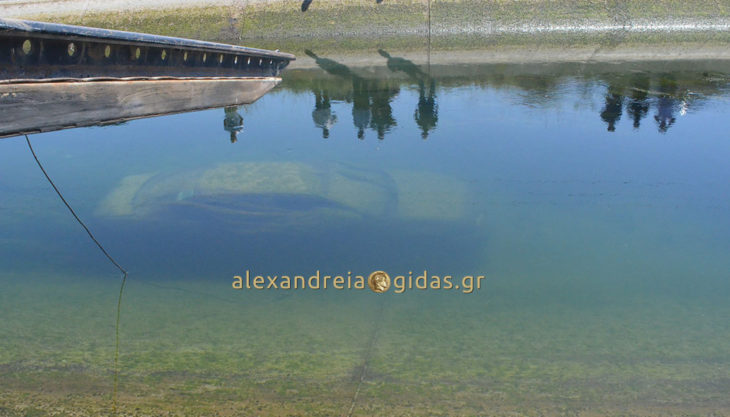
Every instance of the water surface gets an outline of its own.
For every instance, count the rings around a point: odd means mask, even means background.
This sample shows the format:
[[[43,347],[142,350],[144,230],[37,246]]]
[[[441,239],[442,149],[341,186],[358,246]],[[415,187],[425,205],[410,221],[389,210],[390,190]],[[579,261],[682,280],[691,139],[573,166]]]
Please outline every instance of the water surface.
[[[281,86],[252,105],[132,121],[121,125],[61,131],[30,136],[37,155],[66,198],[114,258],[129,271],[119,322],[119,387],[117,406],[121,414],[251,415],[721,415],[730,412],[730,331],[729,324],[730,182],[728,124],[730,67],[724,62],[663,62],[620,64],[466,65],[419,66],[385,50],[366,67],[351,67],[310,50],[318,69],[288,71]],[[92,415],[111,411],[114,374],[115,323],[120,276],[67,211],[37,168],[23,137],[0,140],[0,415],[52,414],[56,410]],[[392,275],[485,275],[481,289],[388,291],[385,295],[365,290],[233,290],[233,277],[247,272],[265,275],[365,275],[380,269]]]

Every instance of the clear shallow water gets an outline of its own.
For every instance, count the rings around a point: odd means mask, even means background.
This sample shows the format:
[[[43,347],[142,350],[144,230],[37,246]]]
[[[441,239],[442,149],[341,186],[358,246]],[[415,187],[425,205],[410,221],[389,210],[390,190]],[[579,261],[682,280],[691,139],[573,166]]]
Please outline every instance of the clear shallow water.
[[[130,272],[121,307],[118,409],[124,414],[279,415],[646,415],[727,414],[730,367],[729,291],[730,251],[730,143],[727,139],[728,80],[726,63],[661,63],[621,65],[458,65],[416,69],[408,61],[382,61],[380,66],[351,68],[319,56],[321,69],[290,71],[281,86],[252,105],[232,111],[220,109],[129,122],[123,125],[53,132],[30,137],[40,159],[65,196],[113,256]],[[60,409],[92,414],[111,408],[119,275],[91,243],[44,180],[22,138],[0,140],[0,313],[0,411],[11,415]],[[265,275],[366,274],[379,269],[396,274],[485,275],[481,289],[472,292],[427,290],[378,295],[366,290],[264,291],[231,289],[233,277],[248,270]],[[230,142],[236,111],[244,120],[236,143]]]

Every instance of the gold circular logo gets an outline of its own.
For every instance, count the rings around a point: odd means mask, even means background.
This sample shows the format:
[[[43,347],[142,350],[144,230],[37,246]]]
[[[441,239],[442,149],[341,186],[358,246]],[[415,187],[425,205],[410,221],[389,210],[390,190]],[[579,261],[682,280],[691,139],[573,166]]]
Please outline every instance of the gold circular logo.
[[[387,291],[390,287],[391,282],[389,276],[386,272],[382,271],[373,271],[369,276],[368,281],[368,285],[372,291],[378,293],[382,293]]]

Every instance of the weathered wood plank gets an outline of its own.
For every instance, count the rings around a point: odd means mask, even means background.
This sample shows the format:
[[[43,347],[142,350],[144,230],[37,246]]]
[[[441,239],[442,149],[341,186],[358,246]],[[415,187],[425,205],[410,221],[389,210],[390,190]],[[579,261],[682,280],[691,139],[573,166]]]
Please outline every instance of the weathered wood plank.
[[[252,103],[280,82],[280,77],[255,78],[135,80],[50,82],[34,83],[0,84],[0,138],[69,128],[106,124],[140,118],[219,107]]]

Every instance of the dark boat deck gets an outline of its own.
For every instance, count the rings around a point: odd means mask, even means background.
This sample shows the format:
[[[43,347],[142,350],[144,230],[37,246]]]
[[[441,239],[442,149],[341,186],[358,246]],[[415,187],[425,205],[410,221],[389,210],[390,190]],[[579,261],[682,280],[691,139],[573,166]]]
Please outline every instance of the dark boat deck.
[[[0,82],[34,79],[151,77],[265,77],[278,76],[283,68],[296,57],[285,53],[210,42],[144,34],[57,24],[5,19],[0,19]]]
[[[138,118],[210,108],[252,103],[280,82],[279,73],[296,57],[286,53],[194,40],[48,23],[0,19],[0,138],[67,128],[111,123]]]

